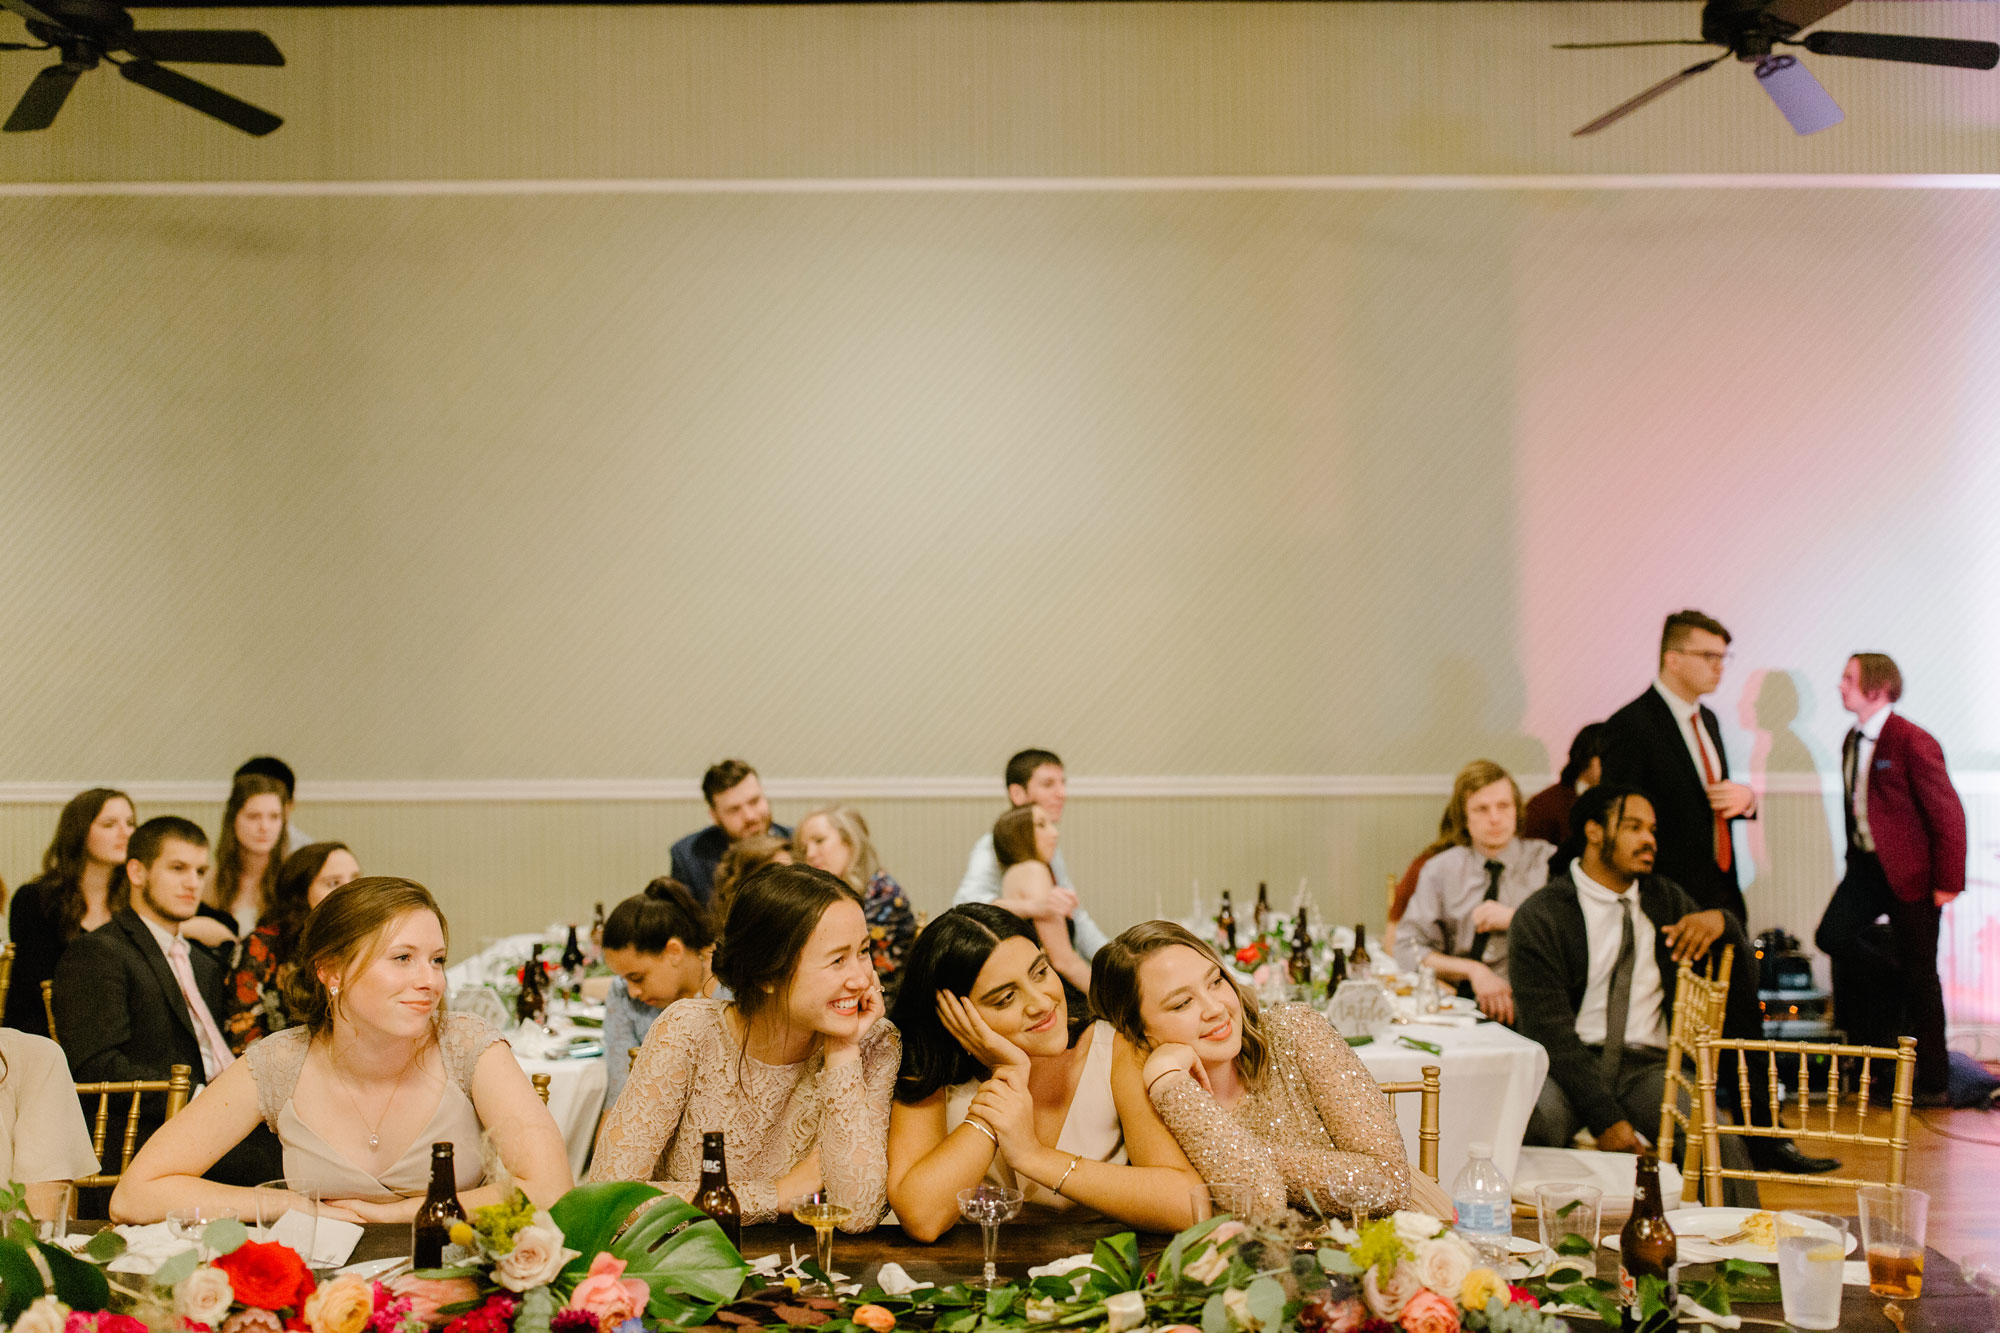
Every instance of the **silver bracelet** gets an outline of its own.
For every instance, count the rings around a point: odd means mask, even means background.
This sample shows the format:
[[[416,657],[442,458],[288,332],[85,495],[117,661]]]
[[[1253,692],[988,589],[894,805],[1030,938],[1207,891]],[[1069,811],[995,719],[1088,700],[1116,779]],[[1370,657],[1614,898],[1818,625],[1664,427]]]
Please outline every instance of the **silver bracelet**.
[[[1081,1154],[1073,1154],[1071,1163],[1053,1188],[1052,1193],[1058,1197],[1062,1197],[1062,1189],[1070,1175],[1075,1169],[1081,1159]]]
[[[999,1152],[999,1144],[996,1133],[987,1125],[973,1117],[967,1116],[962,1123],[974,1128],[987,1136],[992,1141],[995,1152]]]

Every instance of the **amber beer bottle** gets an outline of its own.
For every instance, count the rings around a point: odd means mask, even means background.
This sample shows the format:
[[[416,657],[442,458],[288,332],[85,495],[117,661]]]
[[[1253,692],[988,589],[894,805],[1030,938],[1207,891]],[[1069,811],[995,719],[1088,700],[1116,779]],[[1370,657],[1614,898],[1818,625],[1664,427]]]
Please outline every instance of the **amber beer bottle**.
[[[1348,965],[1351,973],[1357,977],[1365,977],[1373,963],[1367,948],[1365,923],[1357,923],[1354,929],[1354,944],[1349,954]]]
[[[1312,971],[1311,956],[1312,943],[1308,926],[1306,908],[1302,905],[1298,910],[1291,942],[1291,950],[1288,966],[1290,981],[1302,986],[1310,984]]]
[[[1221,907],[1216,919],[1216,923],[1224,938],[1227,950],[1232,954],[1237,950],[1236,935],[1237,923],[1228,889],[1223,889]]]
[[[412,1222],[412,1245],[413,1267],[420,1270],[443,1267],[456,1258],[449,1233],[454,1223],[466,1220],[467,1215],[457,1196],[452,1142],[439,1142],[432,1145],[431,1178],[427,1194]]]
[[[1256,902],[1253,909],[1253,920],[1256,932],[1260,936],[1270,929],[1274,914],[1268,902],[1267,883],[1259,882]]]
[[[741,1250],[741,1212],[737,1198],[728,1184],[724,1145],[725,1137],[723,1132],[710,1131],[703,1134],[701,1170],[698,1192],[693,1201],[694,1206],[715,1221],[733,1246]]]
[[[1349,978],[1345,955],[1336,947],[1332,949],[1328,972],[1327,991],[1329,999],[1337,993],[1339,986]]]
[[[1665,1216],[1658,1173],[1658,1159],[1648,1152],[1637,1159],[1634,1205],[1621,1233],[1619,1273],[1619,1297],[1623,1304],[1621,1331],[1631,1333],[1644,1328],[1647,1333],[1672,1333],[1680,1328],[1677,1312],[1677,1239]],[[1638,1282],[1649,1275],[1665,1283],[1664,1302],[1667,1310],[1648,1325],[1640,1317]]]

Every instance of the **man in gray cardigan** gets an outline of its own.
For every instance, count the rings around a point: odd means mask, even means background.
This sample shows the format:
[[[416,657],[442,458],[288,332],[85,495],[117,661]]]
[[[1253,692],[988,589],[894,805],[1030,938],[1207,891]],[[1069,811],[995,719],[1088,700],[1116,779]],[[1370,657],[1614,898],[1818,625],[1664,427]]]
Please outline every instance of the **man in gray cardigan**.
[[[1519,1030],[1548,1050],[1551,1068],[1527,1132],[1530,1144],[1566,1147],[1579,1127],[1588,1127],[1602,1150],[1637,1151],[1651,1142],[1641,1128],[1656,1126],[1665,1088],[1665,1048],[1679,962],[1703,959],[1711,947],[1736,946],[1724,1031],[1730,1035],[1756,1035],[1761,1029],[1753,954],[1737,920],[1719,909],[1704,910],[1673,881],[1651,874],[1658,839],[1650,800],[1629,787],[1604,784],[1583,794],[1573,812],[1572,828],[1583,831],[1583,852],[1567,875],[1552,880],[1517,909],[1510,930],[1510,969]],[[1754,1139],[1749,1158],[1765,1170],[1822,1171],[1837,1169],[1838,1161],[1804,1157],[1788,1139]],[[1768,1124],[1769,1110],[1753,1096],[1752,1120]]]

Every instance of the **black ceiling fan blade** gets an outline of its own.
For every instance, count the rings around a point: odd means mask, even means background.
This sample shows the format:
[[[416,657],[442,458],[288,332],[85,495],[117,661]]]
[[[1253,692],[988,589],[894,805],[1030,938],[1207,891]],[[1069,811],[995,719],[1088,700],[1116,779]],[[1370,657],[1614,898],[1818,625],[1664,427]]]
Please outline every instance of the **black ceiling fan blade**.
[[[1986,70],[2000,66],[2000,44],[1973,40],[1831,31],[1815,31],[1802,41],[1807,50],[1820,54]]]
[[[1573,137],[1580,137],[1598,132],[1662,96],[1689,80],[1711,68],[1728,56],[1724,54],[1690,66],[1651,87],[1573,132]]]
[[[156,62],[207,63],[252,66],[284,66],[284,56],[268,36],[258,31],[234,30],[140,30],[130,34],[124,45],[125,49],[144,59]]]
[[[1788,35],[1819,22],[1845,6],[1850,0],[1774,0],[1763,8],[1765,13],[1785,28]]]
[[[1588,50],[1668,46],[1703,46],[1709,44],[1699,39],[1662,39],[1658,40],[1644,40],[1588,43],[1566,43],[1554,44],[1553,49],[1578,50]]]
[[[34,21],[57,27],[63,26],[57,18],[30,0],[0,0],[0,7],[18,14],[23,20]]]
[[[0,131],[9,132],[25,132],[46,129],[51,125],[83,71],[80,67],[67,64],[60,64],[43,69],[29,85]]]
[[[267,135],[283,123],[281,118],[212,87],[162,66],[143,61],[129,61],[119,65],[120,74],[125,78],[252,135]]]

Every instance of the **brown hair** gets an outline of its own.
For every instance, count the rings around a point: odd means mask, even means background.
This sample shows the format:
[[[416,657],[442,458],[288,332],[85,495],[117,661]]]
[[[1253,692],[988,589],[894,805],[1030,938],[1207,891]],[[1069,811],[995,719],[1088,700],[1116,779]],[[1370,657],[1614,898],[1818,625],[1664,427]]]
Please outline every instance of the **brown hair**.
[[[841,900],[861,904],[861,896],[841,879],[809,865],[773,863],[762,865],[738,884],[722,915],[721,937],[712,959],[712,971],[732,993],[734,1006],[745,1021],[745,1042],[749,1023],[772,1005],[783,1005],[803,950],[826,911]]]
[[[215,846],[215,869],[204,896],[210,906],[226,911],[230,910],[238,889],[243,867],[244,854],[235,830],[237,818],[250,799],[260,795],[273,795],[279,800],[282,812],[288,798],[284,784],[279,779],[254,773],[234,778]],[[257,910],[260,921],[273,908],[289,830],[288,816],[265,866],[259,888]],[[240,929],[248,923],[238,923]]]
[[[711,766],[704,774],[701,785],[705,801],[712,809],[718,796],[749,778],[757,775],[756,770],[745,761],[738,759],[726,759]]]
[[[309,896],[312,885],[323,869],[326,862],[335,851],[351,851],[344,842],[329,841],[310,844],[294,852],[283,860],[270,911],[259,923],[260,927],[270,926],[275,935],[272,952],[280,964],[288,964],[296,948],[310,909]]]
[[[1034,826],[1035,805],[1029,804],[1011,808],[996,820],[991,834],[996,858],[1003,871],[1015,865],[1040,859],[1037,850]]]
[[[413,881],[395,877],[375,876],[358,878],[330,893],[307,917],[299,940],[294,968],[284,987],[288,1010],[315,1038],[330,1030],[340,1002],[318,975],[323,968],[337,976],[346,976],[369,965],[380,951],[379,939],[389,925],[412,911],[427,911],[436,917],[448,943],[449,925],[429,890]],[[442,1019],[443,1005],[441,1001],[435,1017]]]
[[[67,801],[59,815],[56,830],[43,858],[40,883],[44,896],[44,909],[52,912],[61,939],[67,941],[79,934],[85,907],[81,886],[87,859],[87,841],[90,828],[103,809],[113,799],[123,800],[136,810],[130,797],[120,790],[93,787]],[[120,863],[111,873],[105,907],[113,915],[129,905],[129,886]]]
[[[815,809],[799,820],[794,833],[792,848],[795,859],[804,861],[804,831],[808,822],[817,817],[826,819],[835,834],[846,842],[852,854],[847,870],[841,877],[858,890],[865,891],[868,884],[880,870],[880,863],[866,822],[860,811],[847,804],[834,804]]]
[[[1267,1046],[1261,1030],[1261,1013],[1254,995],[1238,983],[1213,947],[1176,922],[1157,920],[1136,924],[1099,949],[1092,959],[1089,1002],[1093,1016],[1106,1022],[1142,1052],[1152,1048],[1141,1013],[1139,970],[1146,957],[1176,945],[1192,949],[1218,968],[1237,993],[1243,1009],[1242,1044],[1235,1064],[1241,1077],[1253,1087],[1259,1082],[1267,1060]]]
[[[1866,652],[1854,654],[1851,660],[1857,663],[1859,670],[1859,685],[1863,694],[1871,696],[1885,690],[1891,703],[1900,700],[1903,684],[1899,668],[1888,654]]]
[[[1660,652],[1662,662],[1667,651],[1682,649],[1695,630],[1708,632],[1729,643],[1732,637],[1727,629],[1718,621],[1697,610],[1684,609],[1668,616],[1663,624]]]
[[[791,845],[786,839],[770,833],[754,834],[731,844],[718,863],[713,882],[711,910],[717,920],[726,917],[733,896],[742,882],[757,871],[776,862],[778,855],[790,855]]]
[[[1493,761],[1481,759],[1467,764],[1456,776],[1451,797],[1441,820],[1439,838],[1425,850],[1432,855],[1455,846],[1468,846],[1471,842],[1466,815],[1466,805],[1471,795],[1485,787],[1504,780],[1510,785],[1516,809],[1515,833],[1518,837],[1525,811],[1521,790],[1509,772]]]

